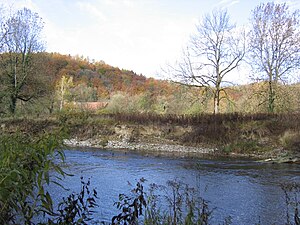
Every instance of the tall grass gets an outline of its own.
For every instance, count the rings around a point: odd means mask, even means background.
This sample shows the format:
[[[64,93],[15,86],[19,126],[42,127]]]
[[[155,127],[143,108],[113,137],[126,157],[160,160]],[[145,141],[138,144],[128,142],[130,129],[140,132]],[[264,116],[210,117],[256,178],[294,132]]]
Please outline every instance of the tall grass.
[[[272,114],[265,113],[251,114],[241,114],[237,113],[223,114],[218,114],[178,115],[175,114],[165,115],[145,113],[143,114],[111,114],[110,117],[121,123],[129,123],[147,125],[155,125],[188,126],[192,126],[192,131],[185,134],[179,137],[182,142],[191,144],[200,143],[215,144],[223,146],[230,144],[234,144],[237,142],[259,142],[263,136],[265,136],[274,142],[277,142],[280,137],[288,130],[292,132],[299,132],[300,128],[300,113]],[[255,137],[255,140],[249,140],[250,136]],[[246,140],[242,140],[245,136]]]
[[[143,124],[152,124],[154,123],[159,124],[163,124],[170,123],[178,125],[218,125],[224,122],[238,122],[261,121],[274,121],[279,122],[295,128],[300,128],[300,113],[271,114],[269,113],[244,114],[238,113],[216,114],[201,114],[189,115],[167,114],[141,113],[135,113],[131,114],[127,113],[117,113],[115,114],[107,114],[111,117],[119,121],[136,123]]]
[[[59,114],[57,118],[60,124],[64,124],[64,126],[69,128],[70,133],[74,136],[81,137],[92,137],[100,132],[102,136],[114,134],[114,126],[117,124],[136,125],[140,126],[156,126],[165,135],[160,137],[178,141],[183,144],[192,145],[205,144],[212,147],[217,147],[221,150],[226,149],[225,153],[234,151],[235,152],[249,154],[258,154],[267,152],[272,150],[274,146],[281,147],[287,149],[299,149],[299,142],[297,139],[300,128],[300,113],[291,113],[271,114],[267,113],[245,114],[238,113],[218,114],[198,114],[192,115],[141,113],[116,113],[112,114],[104,113],[98,114],[86,111],[79,112],[66,112]],[[175,134],[171,131],[178,129],[174,126],[189,127],[185,132]],[[293,138],[287,136],[287,131],[292,134]]]

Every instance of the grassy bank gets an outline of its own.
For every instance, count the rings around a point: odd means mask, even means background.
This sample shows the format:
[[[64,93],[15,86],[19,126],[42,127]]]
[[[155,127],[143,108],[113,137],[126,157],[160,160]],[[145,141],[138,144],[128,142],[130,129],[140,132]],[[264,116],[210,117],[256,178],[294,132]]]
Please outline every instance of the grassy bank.
[[[244,155],[262,157],[266,158],[281,154],[299,154],[300,144],[300,114],[224,114],[213,115],[211,114],[203,114],[191,116],[179,115],[135,114],[93,114],[85,111],[79,112],[72,111],[58,114],[55,116],[42,119],[26,118],[2,119],[1,124],[2,132],[7,133],[13,133],[17,131],[28,134],[34,135],[40,132],[47,132],[62,127],[69,133],[69,137],[81,140],[93,139],[97,146],[105,146],[109,140],[117,140],[132,143],[176,144],[186,146],[212,148],[218,148],[217,154]]]

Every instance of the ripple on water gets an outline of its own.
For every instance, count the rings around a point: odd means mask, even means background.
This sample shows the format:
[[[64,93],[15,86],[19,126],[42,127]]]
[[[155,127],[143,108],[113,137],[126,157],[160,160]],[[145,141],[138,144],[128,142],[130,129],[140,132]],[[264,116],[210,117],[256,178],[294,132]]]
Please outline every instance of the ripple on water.
[[[251,160],[212,160],[190,159],[176,159],[164,157],[146,157],[131,153],[115,152],[100,150],[86,151],[66,150],[66,171],[75,175],[73,176],[64,178],[63,185],[75,191],[80,191],[80,177],[91,178],[92,187],[96,187],[99,194],[100,207],[98,217],[107,221],[117,212],[113,204],[118,198],[119,193],[129,193],[132,187],[128,183],[134,185],[137,180],[142,177],[147,178],[146,186],[152,183],[161,184],[165,185],[167,180],[177,179],[197,188],[201,196],[210,202],[210,208],[214,208],[212,224],[222,224],[226,216],[231,216],[234,224],[254,224],[259,222],[259,217],[262,224],[283,224],[285,216],[285,202],[284,195],[280,186],[283,183],[299,182],[299,176],[300,166],[296,165],[259,163]],[[57,200],[67,195],[56,187],[52,186],[51,189],[56,195]]]

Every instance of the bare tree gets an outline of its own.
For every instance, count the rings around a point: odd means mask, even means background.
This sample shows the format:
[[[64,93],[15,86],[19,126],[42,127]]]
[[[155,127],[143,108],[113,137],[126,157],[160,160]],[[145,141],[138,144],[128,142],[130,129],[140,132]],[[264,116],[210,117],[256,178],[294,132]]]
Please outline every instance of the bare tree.
[[[268,3],[266,4],[262,4],[253,9],[251,21],[252,25],[249,35],[250,45],[250,53],[251,65],[252,65],[256,75],[254,78],[257,80],[264,81],[268,84],[268,89],[266,101],[268,105],[268,112],[274,112],[275,108],[276,90],[279,82],[284,83],[294,70],[300,67],[300,48],[299,11],[290,12],[287,4],[282,4]]]
[[[222,11],[213,11],[211,15],[206,15],[200,23],[196,26],[197,32],[192,36],[189,47],[183,52],[183,59],[174,67],[172,67],[174,74],[184,83],[200,87],[204,87],[213,93],[214,103],[214,113],[219,113],[220,101],[228,96],[224,87],[226,83],[225,77],[231,72],[239,66],[245,54],[245,39],[244,32],[238,32],[235,25],[231,24],[229,20],[229,16],[226,10]]]
[[[4,43],[4,37],[6,36],[7,32],[7,31],[4,24],[5,23],[4,10],[3,6],[1,4],[0,9],[0,52],[2,52]],[[2,103],[5,96],[5,88],[4,88],[2,80],[0,75],[0,104]],[[1,104],[1,108],[0,113],[3,113],[4,111],[2,106]]]
[[[37,90],[41,90],[38,88],[36,89],[30,85],[35,83],[36,75],[36,71],[33,71],[32,60],[32,54],[39,52],[44,50],[44,46],[40,36],[43,28],[43,24],[42,20],[37,14],[26,8],[18,11],[7,20],[4,25],[5,35],[3,39],[3,44],[1,64],[2,68],[2,79],[4,79],[9,101],[9,108],[11,113],[15,113],[17,100],[28,101],[32,99],[37,94]]]

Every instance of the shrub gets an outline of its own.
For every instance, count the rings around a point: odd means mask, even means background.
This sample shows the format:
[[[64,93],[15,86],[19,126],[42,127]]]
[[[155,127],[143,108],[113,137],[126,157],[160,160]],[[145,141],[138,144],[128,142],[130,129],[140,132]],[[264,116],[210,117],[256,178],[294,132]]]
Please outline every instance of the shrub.
[[[124,194],[119,194],[119,201],[115,203],[116,207],[122,212],[112,218],[112,224],[124,224],[122,225],[131,224],[139,224],[139,218],[143,216],[142,224],[149,225],[174,225],[178,224],[193,225],[208,225],[211,217],[212,210],[209,209],[207,201],[197,195],[196,190],[176,180],[171,180],[167,182],[167,186],[152,184],[150,186],[150,191],[148,195],[144,190],[143,183],[146,180],[142,179],[137,183],[136,187],[131,191],[132,195],[129,196]],[[166,195],[162,195],[156,194],[157,191],[166,193]]]
[[[108,112],[113,113],[131,113],[148,112],[153,111],[153,107],[154,101],[150,94],[145,93],[145,94],[136,95],[132,95],[132,96],[126,93],[120,92],[118,92],[112,96],[110,101],[106,109]]]
[[[58,165],[54,161],[58,158],[64,161],[64,156],[63,151],[59,150],[62,143],[61,135],[56,134],[50,135],[46,134],[38,138],[34,139],[28,136],[17,134],[11,135],[1,135],[0,138],[0,224],[4,224],[17,223],[21,221],[27,224],[31,224],[32,218],[42,210],[49,210],[52,206],[52,201],[49,193],[45,191],[44,186],[49,184],[51,182],[49,173],[51,169],[61,175],[65,174]]]
[[[144,191],[143,182],[146,181],[142,178],[138,183],[137,181],[136,187],[130,192],[134,194],[132,195],[134,196],[129,196],[125,194],[119,194],[119,201],[114,203],[117,207],[117,209],[121,210],[121,213],[120,213],[112,218],[112,225],[124,224],[137,225],[138,223],[138,219],[143,213],[144,209],[147,205]]]
[[[300,149],[300,132],[298,131],[286,130],[280,139],[280,141],[283,147],[290,150],[295,150]]]
[[[81,189],[80,193],[71,193],[68,197],[64,198],[58,205],[57,211],[52,211],[46,212],[49,216],[47,224],[56,225],[75,224],[86,225],[93,220],[92,216],[94,212],[93,209],[98,206],[96,203],[96,199],[98,198],[96,189],[90,190],[90,179],[86,183],[81,176]]]

